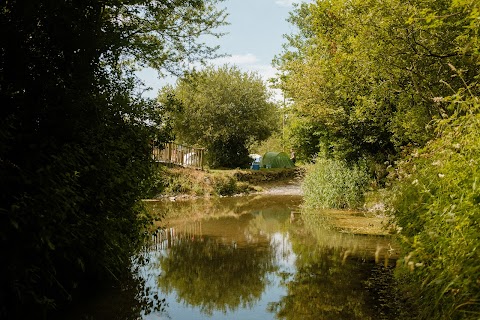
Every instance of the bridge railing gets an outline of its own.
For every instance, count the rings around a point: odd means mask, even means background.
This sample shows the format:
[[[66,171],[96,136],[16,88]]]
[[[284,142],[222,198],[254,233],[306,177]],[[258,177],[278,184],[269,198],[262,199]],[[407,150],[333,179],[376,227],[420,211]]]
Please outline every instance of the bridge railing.
[[[185,167],[190,167],[203,170],[204,156],[204,148],[198,148],[187,146],[182,145],[174,143],[166,143],[158,145],[154,145],[152,149],[152,156],[155,161],[158,162],[177,165]]]

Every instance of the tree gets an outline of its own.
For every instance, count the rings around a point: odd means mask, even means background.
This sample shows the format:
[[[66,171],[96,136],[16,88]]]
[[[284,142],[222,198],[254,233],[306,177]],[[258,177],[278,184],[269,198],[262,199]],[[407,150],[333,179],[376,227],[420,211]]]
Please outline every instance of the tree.
[[[473,33],[473,28],[465,29],[473,20],[469,18],[473,10],[474,2],[428,1],[403,2],[395,0],[373,1],[355,1],[331,0],[301,5],[291,15],[290,22],[299,28],[299,33],[287,37],[286,49],[275,61],[284,76],[281,86],[295,103],[293,108],[295,116],[305,122],[316,126],[315,140],[321,136],[317,151],[323,150],[330,156],[352,160],[366,158],[378,163],[394,159],[402,148],[409,145],[423,146],[433,135],[432,120],[453,114],[445,105],[436,103],[436,97],[440,97],[450,90],[448,86],[459,88],[463,83],[458,77],[450,79],[451,73],[449,63],[464,71],[467,83],[475,77],[476,62],[472,53],[474,46],[460,46],[468,32]],[[449,85],[444,85],[448,78]]]
[[[207,147],[208,161],[211,167],[244,167],[250,162],[248,155],[249,148],[253,143],[267,139],[275,128],[276,110],[274,104],[268,101],[269,94],[264,83],[258,75],[251,73],[243,73],[238,68],[225,65],[217,69],[209,67],[201,71],[195,71],[178,80],[175,88],[171,87],[164,88],[159,98],[163,104],[175,100],[179,108],[175,115],[174,126],[174,131],[178,140],[187,143]]]
[[[132,61],[177,73],[181,67],[180,60],[187,58],[194,60],[213,56],[214,49],[194,42],[200,35],[210,33],[211,29],[223,23],[224,13],[215,9],[216,0],[123,1],[119,0],[29,1],[1,1],[0,8],[0,97],[0,169],[3,190],[0,196],[0,248],[3,257],[0,269],[0,318],[21,318],[30,313],[37,316],[65,303],[78,286],[117,279],[130,270],[131,257],[141,243],[141,235],[148,220],[140,204],[151,174],[150,140],[155,138],[161,141],[168,139],[168,130],[162,111],[154,101],[144,100],[134,94],[137,80],[133,76]]]

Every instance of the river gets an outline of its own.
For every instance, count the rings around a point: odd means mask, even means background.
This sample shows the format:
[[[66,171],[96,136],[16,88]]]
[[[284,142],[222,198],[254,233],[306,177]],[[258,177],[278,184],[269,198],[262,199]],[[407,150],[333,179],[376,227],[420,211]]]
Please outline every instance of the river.
[[[99,296],[94,307],[86,308],[76,314],[79,319],[301,319],[399,319],[404,310],[395,293],[392,274],[398,250],[393,240],[388,236],[356,235],[343,232],[334,227],[326,214],[321,211],[309,212],[301,209],[302,197],[297,195],[255,195],[243,197],[231,197],[207,200],[203,199],[177,202],[162,201],[148,203],[150,210],[163,218],[156,223],[158,228],[142,255],[144,262],[137,271],[144,284],[142,288],[143,303]]]

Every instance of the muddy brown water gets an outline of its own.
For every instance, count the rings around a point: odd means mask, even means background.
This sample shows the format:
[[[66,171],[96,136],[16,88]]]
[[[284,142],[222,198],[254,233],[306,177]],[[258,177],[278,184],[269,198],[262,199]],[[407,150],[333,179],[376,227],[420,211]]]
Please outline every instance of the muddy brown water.
[[[176,202],[149,202],[149,209],[164,218],[156,224],[159,228],[143,252],[144,264],[138,269],[138,275],[144,282],[142,304],[133,299],[111,298],[121,296],[121,292],[108,292],[96,296],[93,306],[78,309],[75,313],[77,319],[336,319],[399,319],[403,311],[395,293],[392,272],[395,265],[395,242],[388,236],[355,235],[337,231],[321,214],[308,214],[301,209],[302,196],[269,194],[252,196]]]

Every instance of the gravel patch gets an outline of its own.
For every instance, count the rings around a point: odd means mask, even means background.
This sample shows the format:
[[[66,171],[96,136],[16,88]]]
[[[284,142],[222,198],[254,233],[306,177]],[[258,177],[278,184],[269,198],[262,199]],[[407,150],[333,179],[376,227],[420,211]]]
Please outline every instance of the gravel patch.
[[[263,192],[261,192],[265,194],[276,195],[303,195],[303,192],[300,185],[298,184],[290,184],[292,185],[277,186],[270,188],[267,189]]]

